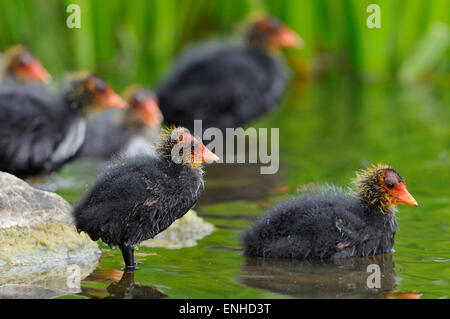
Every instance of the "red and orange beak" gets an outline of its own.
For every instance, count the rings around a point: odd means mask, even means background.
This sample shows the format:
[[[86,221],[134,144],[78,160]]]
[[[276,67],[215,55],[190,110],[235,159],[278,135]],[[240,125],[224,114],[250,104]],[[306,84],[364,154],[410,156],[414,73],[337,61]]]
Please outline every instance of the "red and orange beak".
[[[407,204],[413,206],[418,206],[417,202],[408,191],[404,182],[401,182],[397,188],[396,189],[393,195],[394,195],[397,202],[398,203],[403,204]]]
[[[163,120],[163,116],[159,108],[157,98],[147,98],[142,102],[137,105],[135,111],[141,120],[143,124],[148,126],[152,128],[158,128]]]
[[[281,49],[288,48],[298,48],[296,49],[302,48],[304,44],[304,40],[297,34],[292,30],[283,24],[278,30],[272,37],[271,41],[272,45],[276,47]]]
[[[202,144],[202,155],[201,153],[202,162],[215,162],[221,159]]]
[[[126,109],[128,107],[128,103],[123,99],[108,86],[103,93],[98,96],[100,103],[106,106],[106,107],[122,109]]]
[[[51,76],[37,59],[33,59],[28,63],[24,66],[18,67],[16,71],[15,71],[19,76],[23,78],[27,81],[34,82],[40,82],[49,83],[51,80]]]
[[[188,133],[184,133],[178,136],[178,141],[182,141],[184,143],[184,147],[190,148],[191,150],[190,154],[191,164],[194,168],[198,166],[205,162],[215,162],[221,159],[208,149],[204,145],[201,141],[199,141],[190,134]]]

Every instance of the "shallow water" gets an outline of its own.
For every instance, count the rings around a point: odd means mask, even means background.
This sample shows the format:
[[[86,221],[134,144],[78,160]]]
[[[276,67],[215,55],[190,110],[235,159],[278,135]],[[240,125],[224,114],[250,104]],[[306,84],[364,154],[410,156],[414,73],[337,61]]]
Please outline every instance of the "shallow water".
[[[259,175],[259,165],[216,164],[207,167],[205,179],[206,188],[196,208],[198,214],[217,227],[213,233],[199,241],[197,246],[179,249],[150,248],[142,247],[137,250],[138,268],[134,275],[123,274],[121,252],[103,245],[103,256],[98,268],[82,282],[82,293],[64,298],[144,298],[405,298],[448,298],[450,294],[450,164],[449,91],[426,87],[401,88],[394,85],[354,87],[343,82],[339,84],[317,84],[306,87],[292,87],[278,110],[253,124],[257,127],[280,127],[280,171],[274,175]],[[263,214],[267,207],[298,192],[298,188],[311,183],[334,183],[340,185],[348,185],[356,170],[369,164],[383,161],[393,166],[406,178],[409,191],[419,203],[419,207],[401,206],[397,215],[399,226],[393,253],[369,258],[358,258],[336,261],[265,260],[242,257],[239,236],[246,227]],[[56,190],[71,202],[75,202],[93,180],[98,169],[95,163],[78,163],[66,167],[53,183],[46,182],[48,188]],[[374,263],[380,266],[382,274],[381,289],[367,288],[366,281],[368,276],[367,265]]]

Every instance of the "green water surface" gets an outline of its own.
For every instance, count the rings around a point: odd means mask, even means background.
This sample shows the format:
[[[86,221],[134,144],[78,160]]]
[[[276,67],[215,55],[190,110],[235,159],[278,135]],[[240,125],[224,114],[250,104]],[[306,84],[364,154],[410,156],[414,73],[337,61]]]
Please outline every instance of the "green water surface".
[[[178,249],[150,248],[141,247],[137,252],[139,267],[133,276],[128,274],[121,279],[123,263],[120,251],[102,244],[103,256],[97,269],[82,282],[82,293],[67,298],[141,297],[150,298],[369,298],[448,298],[450,294],[450,165],[449,90],[426,87],[400,87],[394,84],[355,86],[343,82],[336,84],[322,83],[300,87],[292,86],[279,109],[252,124],[256,127],[280,127],[280,169],[276,175],[259,175],[259,166],[254,164],[217,164],[206,167],[205,189],[196,208],[199,215],[217,227],[213,233],[199,241],[196,247]],[[399,226],[393,253],[372,258],[358,258],[333,262],[313,262],[293,260],[264,260],[242,256],[239,237],[243,230],[265,212],[269,205],[296,194],[303,185],[327,182],[345,186],[349,184],[355,171],[369,164],[383,162],[394,166],[406,180],[410,192],[419,203],[419,207],[401,206],[397,215]],[[57,192],[74,203],[94,180],[91,167],[75,164],[65,168],[60,174],[66,180],[75,179],[77,184]],[[380,289],[369,289],[366,284],[368,264],[379,264],[382,271],[382,284]]]

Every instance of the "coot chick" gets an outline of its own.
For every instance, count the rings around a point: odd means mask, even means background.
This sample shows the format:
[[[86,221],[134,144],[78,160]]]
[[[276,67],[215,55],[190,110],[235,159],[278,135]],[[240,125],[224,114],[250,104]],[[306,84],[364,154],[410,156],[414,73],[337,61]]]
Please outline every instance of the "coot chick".
[[[391,252],[397,227],[397,223],[395,215],[397,205],[401,204],[418,205],[414,198],[407,191],[404,179],[390,166],[379,164],[357,173],[355,184],[357,188],[357,194],[345,192],[334,187],[302,195],[296,198],[289,199],[275,206],[259,221],[243,235],[244,255],[275,258],[319,259],[334,258],[360,257]]]
[[[145,155],[120,160],[107,171],[91,188],[74,209],[74,215],[78,232],[85,231],[94,241],[99,239],[111,246],[120,246],[127,270],[134,270],[136,266],[134,255],[133,246],[145,240],[152,238],[170,226],[176,219],[180,218],[195,205],[203,188],[203,172],[201,166],[203,162],[212,161],[217,161],[218,157],[207,149],[200,141],[190,135],[186,129],[172,127],[162,134],[156,150],[157,156]]]
[[[0,81],[7,83],[20,83],[41,82],[48,83],[52,78],[42,65],[40,61],[33,56],[23,45],[17,45],[9,48],[4,52],[0,58]]]
[[[85,117],[90,110],[101,109],[106,106],[111,107],[125,108],[126,104],[103,80],[96,76],[81,72],[69,80],[65,89],[58,95],[53,94],[43,87],[20,85],[0,85],[0,171],[4,171],[23,177],[57,170],[65,163],[75,156],[85,141],[86,129],[86,121]]]
[[[114,154],[123,153],[129,154],[133,152],[140,152],[135,148],[141,148],[150,149],[149,146],[155,143],[158,139],[161,123],[163,119],[162,114],[159,108],[157,98],[153,92],[145,88],[134,85],[129,87],[125,90],[124,97],[130,106],[125,111],[113,109],[108,110],[99,114],[88,121],[87,133],[87,137],[78,157],[84,157],[104,159],[110,159]]]
[[[166,123],[185,126],[192,131],[194,120],[202,120],[203,129],[210,127],[217,127],[221,129],[241,126],[275,107],[279,101],[284,91],[286,78],[284,67],[281,63],[272,53],[280,49],[299,46],[302,40],[293,32],[275,18],[264,16],[251,23],[247,30],[243,45],[238,45],[226,43],[204,45],[190,50],[180,58],[169,75],[156,91]]]

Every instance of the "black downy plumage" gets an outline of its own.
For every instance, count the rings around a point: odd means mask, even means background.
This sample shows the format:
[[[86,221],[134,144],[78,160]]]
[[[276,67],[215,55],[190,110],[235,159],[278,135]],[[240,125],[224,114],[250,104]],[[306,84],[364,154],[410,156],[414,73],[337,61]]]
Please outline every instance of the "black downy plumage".
[[[281,63],[271,54],[270,50],[300,45],[300,38],[274,18],[264,17],[250,25],[246,39],[245,45],[232,45],[228,43],[216,44],[207,44],[191,50],[181,57],[170,74],[157,90],[158,99],[166,122],[172,124],[184,126],[192,131],[194,127],[194,120],[202,120],[203,129],[210,127],[216,127],[223,129],[229,127],[238,127],[245,124],[275,107],[279,101],[284,91],[286,78],[285,70]]]
[[[107,106],[123,108],[127,105],[104,81],[97,77],[83,73],[71,79],[66,88],[61,95],[53,94],[43,87],[12,85],[1,85],[0,93],[0,171],[4,171],[20,176],[27,176],[56,170],[75,156],[83,144],[86,136],[86,124],[85,115],[87,111],[95,106]]]
[[[152,238],[164,230],[194,206],[203,188],[203,172],[200,165],[206,161],[215,161],[219,158],[208,150],[201,142],[194,138],[183,128],[171,128],[161,136],[161,140],[157,150],[157,156],[145,155],[120,160],[107,171],[92,187],[74,209],[74,215],[78,231],[85,231],[94,241],[99,239],[112,246],[119,246],[122,252],[127,270],[133,270],[136,266],[133,250],[133,246],[145,240]],[[172,150],[181,145],[180,152],[189,156],[189,160],[180,163],[172,159]]]
[[[260,220],[243,235],[244,255],[274,258],[285,258],[314,259],[360,257],[391,252],[397,227],[397,222],[395,216],[396,204],[407,204],[417,206],[417,203],[407,190],[403,178],[391,167],[380,164],[358,173],[356,184],[359,194],[356,196],[335,187],[302,195],[296,198],[289,199],[275,206]]]

